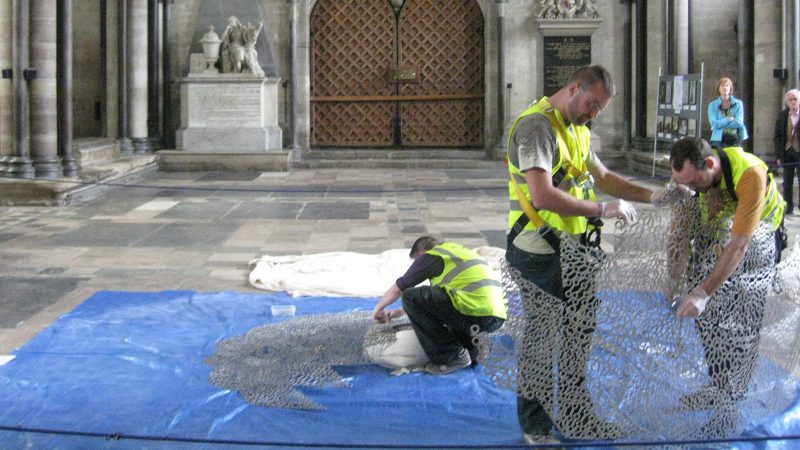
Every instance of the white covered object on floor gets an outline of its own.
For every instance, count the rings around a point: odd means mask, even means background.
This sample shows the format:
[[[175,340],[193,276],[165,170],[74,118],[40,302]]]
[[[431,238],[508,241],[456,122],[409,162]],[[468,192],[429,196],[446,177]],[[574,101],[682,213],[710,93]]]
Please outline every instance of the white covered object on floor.
[[[378,254],[367,254],[352,252],[333,252],[308,255],[266,256],[250,261],[251,271],[249,275],[249,284],[259,289],[274,291],[284,291],[296,297],[303,296],[376,297],[380,296],[408,269],[412,261],[409,257],[409,249],[391,249]],[[499,273],[500,261],[506,251],[502,248],[482,246],[473,250],[485,257],[489,265]]]

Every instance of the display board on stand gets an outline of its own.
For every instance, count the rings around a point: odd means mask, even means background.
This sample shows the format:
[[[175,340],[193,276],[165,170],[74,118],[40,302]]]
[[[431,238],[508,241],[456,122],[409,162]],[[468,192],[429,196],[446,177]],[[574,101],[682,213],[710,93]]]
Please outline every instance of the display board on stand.
[[[673,143],[685,137],[700,137],[703,117],[702,99],[703,85],[703,65],[702,63],[700,73],[675,75],[663,75],[659,67],[659,77],[656,122],[653,152],[653,176],[655,176],[656,149],[659,141]]]

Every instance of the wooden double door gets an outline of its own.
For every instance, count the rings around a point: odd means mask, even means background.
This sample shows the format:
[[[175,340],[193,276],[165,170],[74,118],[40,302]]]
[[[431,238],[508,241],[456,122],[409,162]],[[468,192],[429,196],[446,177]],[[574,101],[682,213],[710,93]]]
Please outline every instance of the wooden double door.
[[[484,23],[480,8],[474,0],[406,0],[396,7],[388,0],[318,0],[311,14],[311,142],[314,147],[483,147],[484,95]]]

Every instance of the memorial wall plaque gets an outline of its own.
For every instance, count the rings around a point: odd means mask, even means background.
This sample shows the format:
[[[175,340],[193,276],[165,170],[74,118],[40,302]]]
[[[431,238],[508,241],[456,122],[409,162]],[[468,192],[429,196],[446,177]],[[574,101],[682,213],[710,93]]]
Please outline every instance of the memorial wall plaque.
[[[591,36],[544,36],[543,57],[543,95],[549,96],[558,91],[575,71],[582,66],[591,64]]]

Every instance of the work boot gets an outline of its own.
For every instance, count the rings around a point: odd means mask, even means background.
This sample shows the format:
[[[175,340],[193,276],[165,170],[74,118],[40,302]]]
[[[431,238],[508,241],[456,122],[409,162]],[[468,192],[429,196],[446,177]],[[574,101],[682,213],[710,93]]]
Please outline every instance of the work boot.
[[[542,435],[536,434],[523,433],[523,438],[526,443],[530,445],[537,446],[547,446],[547,448],[554,448],[550,445],[560,443],[560,441],[554,437],[551,433],[543,434]]]
[[[467,350],[462,348],[458,355],[454,360],[447,364],[437,364],[430,362],[426,365],[424,370],[429,373],[436,375],[443,375],[471,366],[472,360]]]

